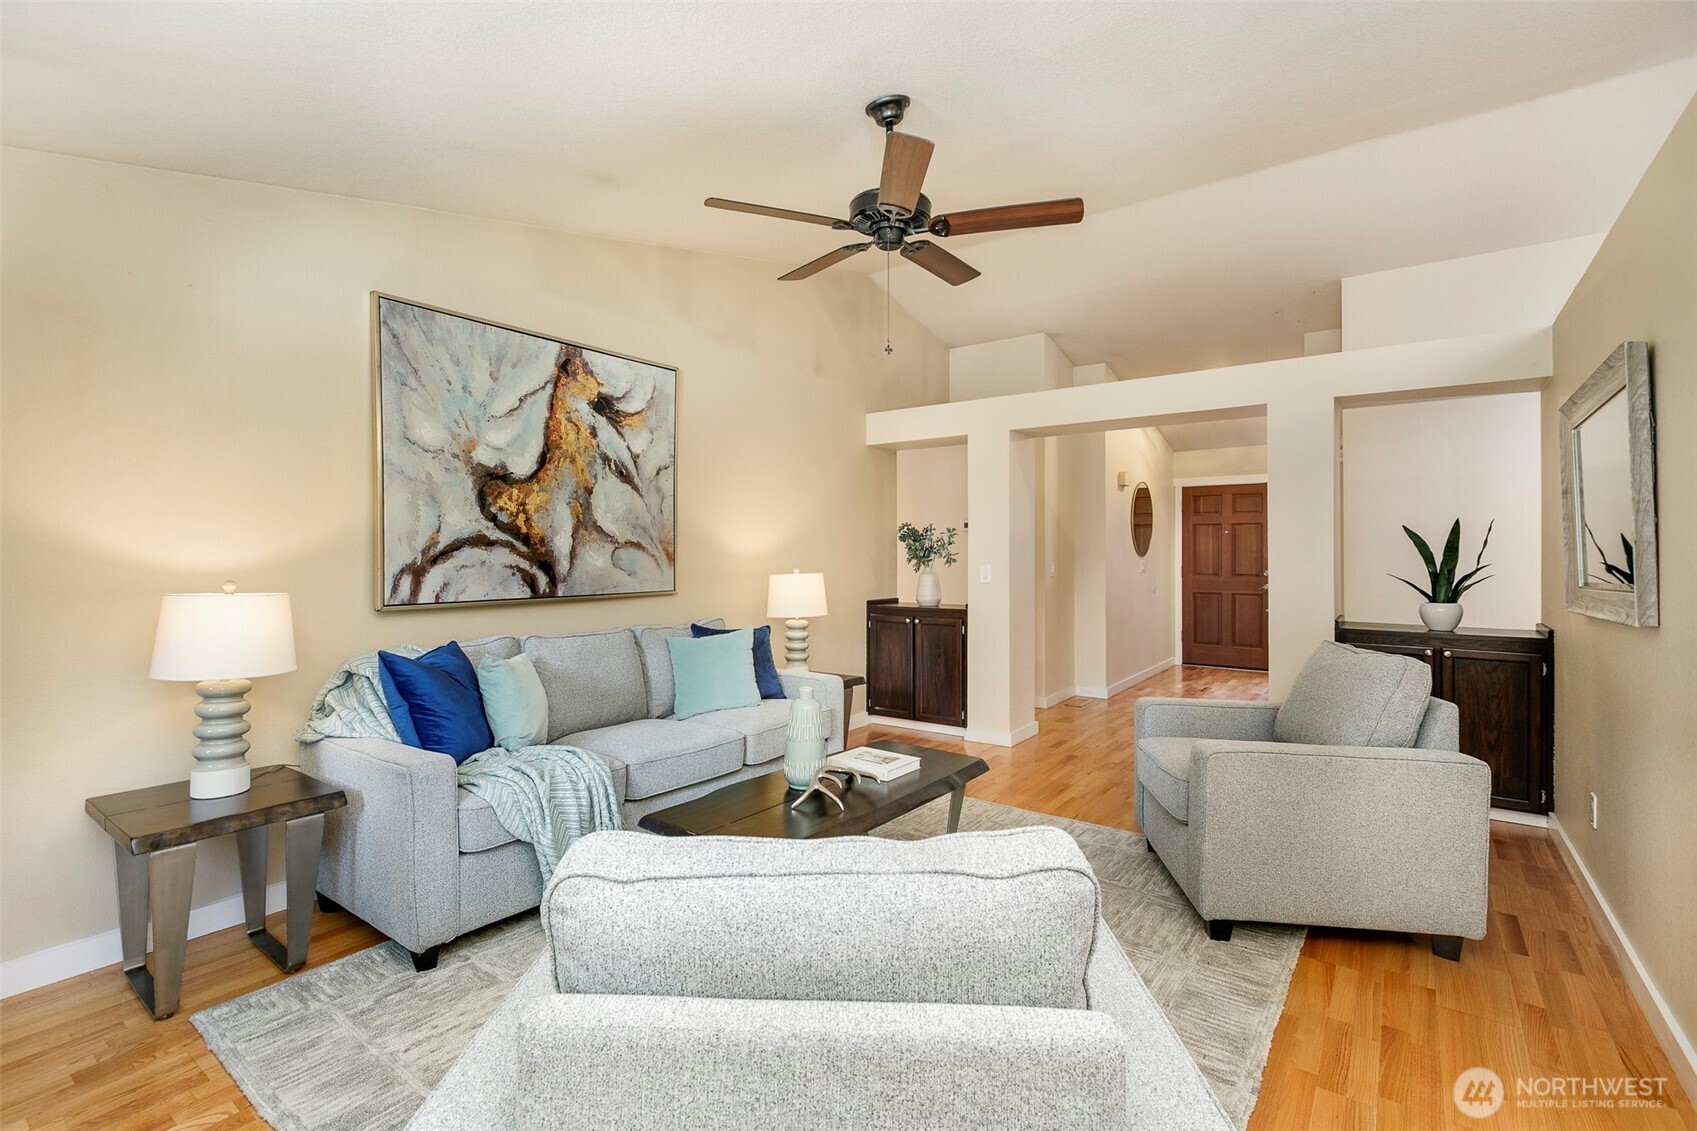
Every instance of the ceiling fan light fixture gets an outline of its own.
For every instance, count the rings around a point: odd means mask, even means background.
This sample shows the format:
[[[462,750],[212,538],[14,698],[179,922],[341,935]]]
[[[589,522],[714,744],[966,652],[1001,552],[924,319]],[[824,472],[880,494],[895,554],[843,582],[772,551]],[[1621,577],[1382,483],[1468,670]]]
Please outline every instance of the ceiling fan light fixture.
[[[912,101],[906,95],[884,95],[866,104],[865,113],[887,131],[880,185],[857,194],[849,204],[850,220],[712,197],[703,202],[710,207],[826,226],[841,231],[855,231],[868,239],[866,243],[845,245],[779,277],[784,281],[798,281],[874,246],[887,252],[895,251],[954,286],[978,277],[980,272],[927,239],[909,240],[927,234],[940,237],[1080,222],[1084,204],[1079,197],[989,208],[932,216],[930,200],[921,191],[934,149],[932,141],[896,131]]]

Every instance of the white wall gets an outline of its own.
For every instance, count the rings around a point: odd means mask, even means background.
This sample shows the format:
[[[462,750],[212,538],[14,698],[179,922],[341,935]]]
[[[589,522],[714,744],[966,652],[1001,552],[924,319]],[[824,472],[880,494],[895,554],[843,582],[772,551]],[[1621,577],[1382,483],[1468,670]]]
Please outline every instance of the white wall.
[[[969,520],[973,531],[973,562],[1002,566],[1011,550],[1012,448],[1017,436],[1063,435],[1255,414],[1264,405],[1267,414],[1269,498],[1269,572],[1276,597],[1270,615],[1270,693],[1281,697],[1317,640],[1330,638],[1337,609],[1337,403],[1339,397],[1391,399],[1465,388],[1484,394],[1531,389],[1550,374],[1550,334],[1546,328],[1280,360],[1227,368],[873,413],[866,418],[866,443],[897,449],[967,439]],[[1029,716],[1018,717],[1035,697],[1034,685],[1019,682],[1006,647],[1017,620],[1029,617],[1030,586],[972,581],[973,610],[969,665],[969,711],[984,740],[1006,743],[1025,731]],[[1075,452],[1074,479],[1083,474]]]
[[[1599,247],[1604,236],[1592,235],[1342,279],[1342,349],[1351,350],[1463,336],[1509,329],[1550,326]]]
[[[1073,364],[1047,335],[1041,333],[954,348],[949,351],[950,380],[949,397],[950,401],[961,401],[1064,386],[1072,383]]]
[[[1539,393],[1527,392],[1343,409],[1342,414],[1342,548],[1343,614],[1353,620],[1418,624],[1419,596],[1388,575],[1394,573],[1426,586],[1424,564],[1400,527],[1406,524],[1422,535],[1439,557],[1452,521],[1462,521],[1461,572],[1471,568],[1489,521],[1497,520],[1486,557],[1492,579],[1463,596],[1466,626],[1528,629],[1540,617],[1540,482]]]
[[[1071,695],[1076,685],[1074,662],[1075,639],[1074,608],[1075,516],[1073,508],[1073,450],[1069,437],[1048,437],[1043,440],[1045,499],[1044,545],[1039,564],[1044,617],[1042,677],[1037,684],[1040,701],[1047,707]]]
[[[421,209],[7,149],[0,200],[3,277],[3,597],[0,783],[0,956],[8,961],[97,935],[98,964],[118,960],[112,842],[82,812],[85,797],[185,778],[191,764],[193,689],[146,678],[161,593],[210,588],[232,576],[246,589],[292,593],[299,670],[256,682],[250,721],[255,765],[298,760],[292,739],[321,683],[345,657],[367,649],[497,633],[551,633],[718,615],[736,624],[765,623],[765,575],[793,567],[825,571],[832,613],[813,622],[814,663],[823,670],[861,671],[865,600],[893,589],[894,456],[864,446],[867,411],[943,399],[947,352],[898,307],[894,355],[883,354],[884,294],[852,271],[780,284],[770,263],[588,237]],[[369,291],[376,289],[678,366],[677,593],[667,596],[374,613]],[[202,848],[193,893],[197,908],[237,893],[235,854],[228,838]]]
[[[933,568],[940,580],[944,604],[964,604],[968,596],[968,532],[965,528],[967,509],[967,458],[964,444],[944,447],[906,450],[896,453],[896,522],[908,522],[920,528],[932,523],[940,530],[953,526],[958,532],[955,544],[957,564],[951,568],[938,562]],[[892,528],[887,534],[895,562],[895,596],[906,602],[915,599],[917,579]]]
[[[1267,450],[1265,445],[1241,447],[1202,449],[1173,452],[1173,471],[1174,478],[1188,478],[1233,475],[1264,475],[1267,469]]]
[[[1174,559],[1166,542],[1171,538],[1174,453],[1157,428],[1114,431],[1105,435],[1105,505],[1102,512],[1105,529],[1106,694],[1113,695],[1173,663],[1174,617],[1178,603],[1175,597]],[[1154,507],[1154,528],[1147,556],[1138,557],[1132,542],[1130,520],[1134,492],[1140,481],[1149,485]],[[1118,488],[1117,476],[1126,471],[1131,485]]]

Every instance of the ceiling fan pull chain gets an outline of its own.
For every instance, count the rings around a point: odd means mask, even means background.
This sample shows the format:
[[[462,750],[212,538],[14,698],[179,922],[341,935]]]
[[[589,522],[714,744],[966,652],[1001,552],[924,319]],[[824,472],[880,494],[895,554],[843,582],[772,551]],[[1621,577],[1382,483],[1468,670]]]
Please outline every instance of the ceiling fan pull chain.
[[[890,273],[891,257],[890,252],[886,251],[886,343],[884,352],[888,355],[893,353],[890,337],[891,271]]]

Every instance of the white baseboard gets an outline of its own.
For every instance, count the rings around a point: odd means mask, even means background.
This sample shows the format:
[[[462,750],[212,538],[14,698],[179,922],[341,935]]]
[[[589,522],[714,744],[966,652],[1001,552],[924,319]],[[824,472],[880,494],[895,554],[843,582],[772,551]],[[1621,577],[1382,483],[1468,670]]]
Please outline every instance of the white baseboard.
[[[866,720],[862,725],[870,725],[938,734],[964,739],[969,735],[965,728],[931,723],[921,721],[880,716],[861,716]]]
[[[1141,682],[1175,666],[1175,659],[1168,658],[1139,672],[1133,674],[1105,687],[1080,685],[1074,689],[1075,696],[1101,699],[1109,699],[1120,694]]]
[[[1035,705],[1040,709],[1048,709],[1076,696],[1076,688],[1069,688],[1046,695],[1038,695]]]
[[[1556,816],[1552,812],[1547,821],[1557,847],[1616,957],[1626,980],[1670,1062],[1687,1096],[1697,1096],[1697,1049],[1682,1028],[1642,962],[1609,904]]]
[[[1009,731],[968,727],[965,733],[965,741],[1005,747],[1011,747],[1035,737],[1039,732],[1038,724],[1034,720]]]
[[[1547,815],[1529,813],[1492,807],[1489,811],[1489,820],[1545,828],[1549,827],[1550,819]]]
[[[847,729],[851,731],[857,729],[863,728],[872,724],[874,720],[867,712],[856,712],[851,718]]]
[[[0,999],[121,962],[123,957],[119,931],[112,931],[59,945],[0,964]],[[240,894],[191,910],[187,936],[192,939],[244,923],[244,911]],[[280,881],[266,887],[266,907],[268,915],[286,907],[286,885]]]

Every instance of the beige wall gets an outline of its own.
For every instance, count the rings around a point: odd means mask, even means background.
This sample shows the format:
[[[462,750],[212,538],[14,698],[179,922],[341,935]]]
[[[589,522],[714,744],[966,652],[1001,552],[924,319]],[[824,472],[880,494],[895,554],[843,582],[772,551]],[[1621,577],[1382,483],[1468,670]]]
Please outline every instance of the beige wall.
[[[252,761],[294,761],[291,739],[317,687],[343,657],[363,649],[497,632],[545,633],[720,614],[733,623],[763,622],[766,574],[794,567],[825,571],[833,614],[813,621],[814,666],[824,670],[861,671],[864,599],[893,591],[894,455],[864,446],[866,412],[946,398],[947,352],[898,309],[892,357],[883,356],[884,294],[855,273],[831,273],[801,284],[776,283],[776,264],[581,237],[520,225],[7,149],[3,169],[3,586],[4,744],[0,751],[0,842],[5,909],[0,957],[11,959],[116,928],[111,845],[83,813],[83,798],[186,776],[194,691],[145,677],[160,594],[237,580],[244,588],[293,594],[300,670],[256,683]],[[367,292],[373,288],[679,367],[678,592],[674,596],[443,611],[373,613],[371,408]],[[204,851],[194,893],[197,906],[237,891],[233,847],[217,842]]]
[[[1341,411],[1341,452],[1343,615],[1352,620],[1417,624],[1421,598],[1391,575],[1427,585],[1424,564],[1400,527],[1407,525],[1426,538],[1435,554],[1440,554],[1450,526],[1458,517],[1463,525],[1459,574],[1471,570],[1489,522],[1496,520],[1485,558],[1489,580],[1463,596],[1467,627],[1530,629],[1541,616],[1539,392],[1526,392],[1346,408]]]
[[[1112,695],[1173,662],[1174,617],[1177,606],[1174,590],[1174,558],[1166,544],[1172,528],[1173,452],[1157,428],[1114,431],[1106,435],[1105,501],[1106,671],[1108,693]],[[1132,543],[1130,520],[1135,487],[1140,481],[1149,484],[1154,508],[1154,524],[1150,550],[1139,558]],[[1120,471],[1126,472],[1131,485],[1122,489],[1116,483]]]
[[[1684,113],[1553,326],[1554,378],[1543,395],[1543,615],[1556,636],[1556,816],[1686,1034],[1697,1034],[1697,963],[1691,955],[1697,928],[1697,792],[1697,582],[1697,460],[1697,108]],[[1556,410],[1623,339],[1649,342],[1656,423],[1661,626],[1631,628],[1565,611]],[[1587,808],[1591,791],[1600,799],[1599,829],[1590,829]]]
[[[1241,475],[1265,475],[1267,468],[1267,452],[1265,444],[1241,447],[1201,449],[1173,452],[1173,475],[1182,478]]]
[[[954,526],[958,532],[955,544],[957,564],[951,567],[937,563],[933,568],[940,579],[944,604],[963,604],[967,601],[968,557],[968,533],[965,529],[967,477],[965,445],[912,449],[896,453],[896,523],[907,522],[921,528],[931,523],[941,530]],[[893,528],[887,533],[894,559],[895,595],[903,601],[912,601],[916,596],[917,575],[909,564]]]

